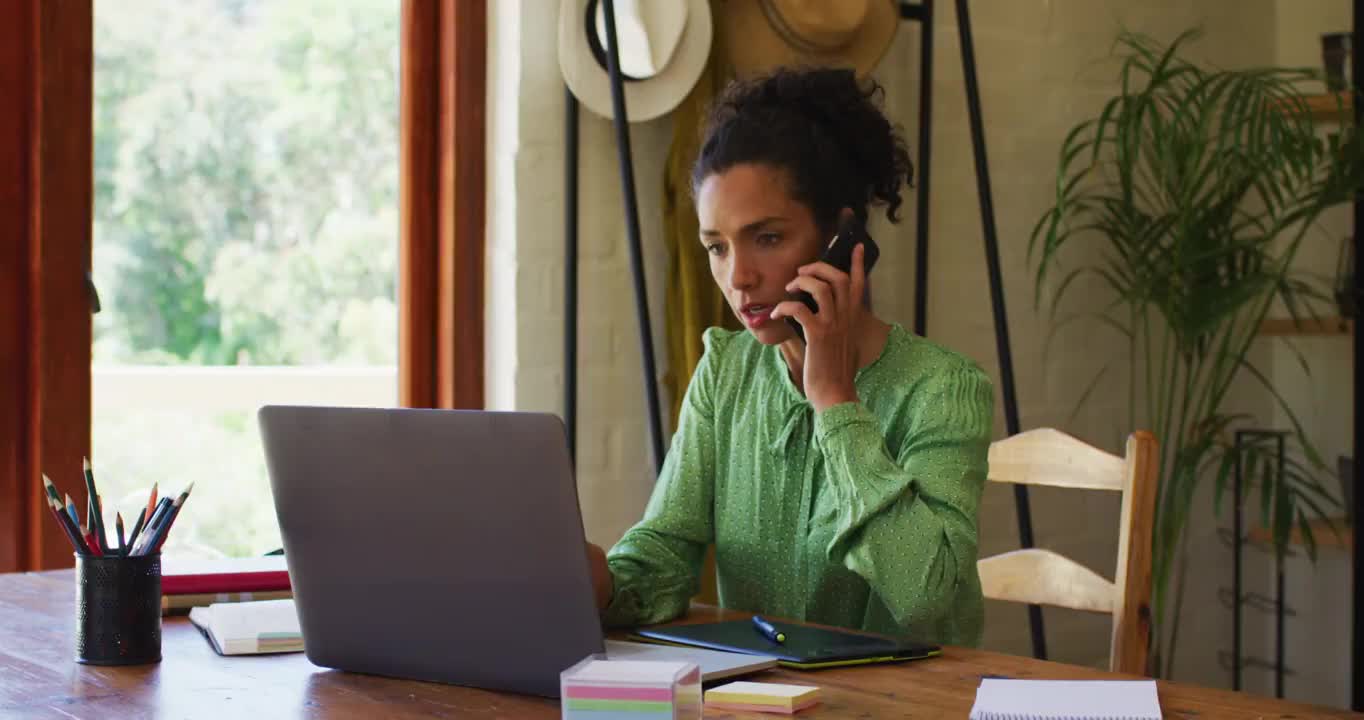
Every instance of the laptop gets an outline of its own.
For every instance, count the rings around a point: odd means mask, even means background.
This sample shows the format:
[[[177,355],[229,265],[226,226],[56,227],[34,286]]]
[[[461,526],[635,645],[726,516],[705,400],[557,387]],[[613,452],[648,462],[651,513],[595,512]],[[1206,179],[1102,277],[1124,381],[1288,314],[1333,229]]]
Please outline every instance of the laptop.
[[[607,652],[611,658],[692,660],[699,663],[706,681],[773,667],[773,658],[604,641],[591,582],[579,505],[563,424],[557,416],[542,413],[444,410],[266,406],[257,413],[270,481],[307,658],[319,666],[364,673],[558,697],[560,673],[588,655]]]

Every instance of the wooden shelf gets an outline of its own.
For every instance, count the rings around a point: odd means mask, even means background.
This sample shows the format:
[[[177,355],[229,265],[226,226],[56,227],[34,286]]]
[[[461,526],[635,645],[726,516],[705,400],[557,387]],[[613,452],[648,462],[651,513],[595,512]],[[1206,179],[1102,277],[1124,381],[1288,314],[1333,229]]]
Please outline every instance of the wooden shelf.
[[[1345,518],[1336,518],[1332,520],[1339,534],[1334,533],[1326,520],[1320,519],[1312,520],[1308,523],[1312,530],[1312,534],[1318,548],[1340,548],[1348,552],[1353,551],[1353,541],[1354,527],[1346,523]],[[1268,545],[1272,543],[1272,536],[1270,530],[1261,527],[1257,527],[1250,530],[1249,537],[1251,541]],[[1303,542],[1300,529],[1295,523],[1289,541],[1290,545],[1302,546]]]
[[[1351,93],[1344,92],[1303,96],[1308,112],[1313,120],[1325,122],[1339,122],[1343,120],[1342,116],[1353,112],[1353,97]],[[1297,111],[1297,108],[1286,105],[1282,105],[1286,111]]]
[[[1350,336],[1353,331],[1353,321],[1349,318],[1331,316],[1317,319],[1304,317],[1296,321],[1292,317],[1274,318],[1267,318],[1261,322],[1259,334],[1269,336]]]

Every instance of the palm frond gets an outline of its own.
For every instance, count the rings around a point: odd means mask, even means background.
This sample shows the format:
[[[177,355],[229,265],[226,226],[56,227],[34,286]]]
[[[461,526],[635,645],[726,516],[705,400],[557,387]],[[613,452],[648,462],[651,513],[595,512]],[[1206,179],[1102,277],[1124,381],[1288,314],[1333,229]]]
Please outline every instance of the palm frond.
[[[1147,394],[1145,420],[1160,433],[1161,451],[1153,555],[1157,626],[1170,608],[1167,588],[1197,486],[1213,477],[1215,512],[1238,466],[1241,478],[1258,493],[1258,513],[1282,554],[1295,525],[1312,556],[1316,546],[1306,523],[1325,516],[1337,504],[1320,482],[1325,466],[1286,399],[1247,358],[1263,318],[1276,300],[1294,317],[1315,316],[1333,300],[1329,280],[1294,272],[1292,263],[1308,232],[1327,208],[1352,200],[1364,185],[1364,144],[1352,120],[1341,124],[1338,135],[1322,140],[1303,97],[1308,83],[1321,79],[1317,71],[1299,68],[1212,69],[1187,60],[1184,50],[1202,34],[1195,28],[1164,44],[1126,29],[1116,37],[1119,89],[1092,117],[1076,125],[1060,143],[1054,202],[1031,229],[1027,258],[1035,269],[1035,305],[1049,304],[1054,324],[1075,287],[1087,287],[1087,317],[1100,318],[1128,343],[1130,393],[1140,385]],[[1289,457],[1269,456],[1262,442],[1239,449],[1232,440],[1237,428],[1257,425],[1256,418],[1222,411],[1229,391],[1237,377],[1249,377],[1266,389],[1291,426]],[[1087,402],[1106,369],[1084,388],[1080,402]],[[1298,364],[1308,371],[1307,359],[1294,347]]]

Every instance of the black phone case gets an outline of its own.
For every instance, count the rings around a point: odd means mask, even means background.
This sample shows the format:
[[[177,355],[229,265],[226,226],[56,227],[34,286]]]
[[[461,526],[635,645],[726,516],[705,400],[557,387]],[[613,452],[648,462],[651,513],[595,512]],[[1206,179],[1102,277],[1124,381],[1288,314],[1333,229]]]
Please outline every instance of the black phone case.
[[[879,249],[876,244],[866,232],[863,224],[854,217],[848,217],[841,222],[838,231],[819,259],[846,273],[851,270],[853,248],[860,242],[865,245],[864,258],[864,273],[869,274],[879,257]],[[812,312],[818,313],[818,304],[808,292],[798,291],[791,296],[806,305]],[[801,340],[805,340],[803,328],[795,318],[787,317],[786,320]]]

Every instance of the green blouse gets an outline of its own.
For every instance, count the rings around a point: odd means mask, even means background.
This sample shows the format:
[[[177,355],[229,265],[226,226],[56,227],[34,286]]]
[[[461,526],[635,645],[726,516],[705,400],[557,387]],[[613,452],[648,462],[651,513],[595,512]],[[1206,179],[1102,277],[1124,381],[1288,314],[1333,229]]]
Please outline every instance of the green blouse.
[[[704,333],[705,352],[685,395],[677,430],[644,517],[607,554],[616,589],[603,618],[608,625],[650,624],[682,615],[695,592],[706,547],[714,543],[721,606],[799,620],[911,636],[924,641],[962,645],[980,643],[984,606],[977,569],[977,512],[985,478],[993,415],[993,390],[987,375],[970,360],[894,325],[880,357],[857,373],[855,383],[861,402],[836,405],[818,414],[794,385],[777,347],[761,345],[750,333],[711,328]]]

